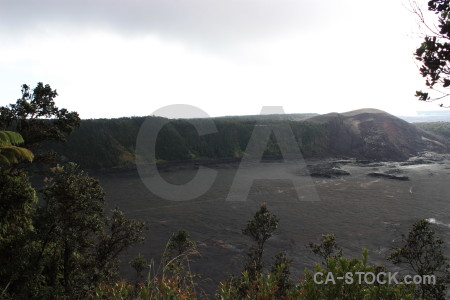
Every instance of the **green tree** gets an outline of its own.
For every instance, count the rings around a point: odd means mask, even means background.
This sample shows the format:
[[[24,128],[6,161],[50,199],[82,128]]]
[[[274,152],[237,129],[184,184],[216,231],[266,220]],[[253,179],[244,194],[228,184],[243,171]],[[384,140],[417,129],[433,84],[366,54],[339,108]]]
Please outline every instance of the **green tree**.
[[[147,260],[146,259],[142,254],[139,254],[133,258],[129,263],[132,268],[136,271],[136,277],[135,284],[136,284],[142,279],[143,275],[143,271],[147,269],[149,265]]]
[[[37,209],[36,227],[39,250],[32,261],[33,277],[41,277],[38,296],[43,297],[50,295],[64,295],[76,297],[82,297],[87,290],[100,282],[108,282],[117,280],[118,260],[118,255],[134,243],[142,240],[142,233],[145,227],[144,223],[126,219],[120,210],[114,210],[111,217],[105,216],[104,211],[105,194],[98,181],[79,169],[75,163],[70,163],[65,166],[53,168],[53,176],[42,192],[43,204]]]
[[[428,3],[428,10],[438,16],[436,25],[427,24],[425,20],[424,14],[419,4],[415,1],[411,3],[411,10],[419,17],[424,33],[424,40],[415,53],[415,57],[419,61],[421,74],[425,79],[425,85],[436,94],[430,97],[429,92],[417,91],[416,96],[423,101],[433,101],[442,99],[450,95],[448,90],[450,86],[450,0],[430,0]],[[441,102],[440,107],[445,106]]]
[[[328,258],[328,262],[326,266],[317,263],[313,272],[307,269],[305,271],[305,276],[302,282],[292,292],[290,299],[340,299],[344,300],[375,299],[413,299],[413,291],[411,285],[393,285],[388,282],[387,278],[379,278],[387,283],[379,285],[365,283],[364,280],[359,281],[357,276],[358,272],[377,274],[377,267],[368,264],[368,253],[367,249],[363,249],[362,259],[355,258],[349,259],[349,258],[333,256]],[[353,274],[353,278],[347,277],[348,274]]]
[[[29,237],[33,234],[34,230],[32,219],[34,212],[34,206],[37,202],[36,194],[29,181],[28,175],[24,172],[13,167],[21,161],[27,160],[31,162],[33,159],[33,153],[27,149],[16,146],[24,142],[22,137],[19,133],[8,131],[0,131],[0,282],[1,296],[15,289],[18,282],[22,280],[21,275],[26,267],[26,263],[33,248],[33,244],[28,242]]]
[[[251,238],[256,243],[249,247],[243,269],[241,274],[232,276],[225,281],[222,282],[216,295],[222,299],[252,299],[257,296],[270,297],[266,299],[271,299],[276,295],[281,296],[285,295],[290,286],[289,271],[291,260],[288,259],[284,253],[277,254],[273,259],[271,270],[267,275],[263,273],[264,264],[263,259],[264,247],[266,242],[277,228],[280,219],[267,209],[265,202],[242,230],[243,234]]]
[[[334,234],[322,234],[322,241],[319,243],[309,243],[307,247],[315,254],[322,258],[323,260],[323,264],[327,265],[329,257],[330,258],[338,258],[342,256],[342,249],[341,247],[337,245]]]
[[[446,284],[449,277],[449,270],[448,260],[444,254],[444,241],[440,238],[436,236],[436,232],[431,223],[423,219],[414,223],[408,235],[402,235],[403,246],[394,248],[392,253],[387,258],[395,264],[406,263],[416,274],[421,276],[426,275],[436,275],[436,284],[420,284],[418,287],[418,295],[424,299],[445,299]]]
[[[282,252],[276,254],[273,258],[273,262],[270,271],[271,274],[277,274],[277,284],[278,288],[276,294],[279,299],[287,295],[290,289],[294,287],[293,281],[290,277],[290,268],[292,260],[287,257],[286,253]]]
[[[17,100],[15,104],[0,107],[0,130],[8,130],[20,133],[25,141],[23,147],[30,149],[36,152],[43,141],[66,141],[65,134],[70,134],[80,123],[80,119],[77,112],[70,112],[65,108],[59,109],[54,102],[54,98],[59,94],[49,86],[39,82],[33,90],[27,85],[22,85],[22,94],[21,98]],[[38,160],[47,161],[54,157],[54,153],[47,152],[36,155]]]
[[[196,243],[190,239],[190,234],[184,230],[180,230],[174,233],[173,233],[166,247],[166,250],[163,256],[164,264],[165,269],[170,272],[175,279],[178,280],[192,281],[192,280],[195,275],[191,274],[188,269],[189,265],[189,257],[195,253],[196,253]]]
[[[78,113],[56,108],[53,100],[58,94],[48,86],[39,83],[32,91],[27,85],[22,85],[22,97],[14,104],[0,108],[0,281],[0,298],[10,297],[15,299],[56,298],[60,296],[67,296],[71,298],[83,298],[88,290],[99,283],[107,283],[118,279],[119,255],[134,243],[143,241],[143,232],[146,227],[144,223],[126,218],[120,210],[114,209],[109,216],[104,213],[105,195],[98,181],[79,169],[76,164],[70,163],[63,167],[58,166],[51,169],[52,173],[46,180],[46,185],[42,190],[42,202],[37,204],[36,192],[31,186],[27,173],[21,168],[15,168],[16,164],[24,160],[33,161],[33,153],[26,148],[36,148],[46,141],[64,141],[66,135],[79,125]],[[44,151],[39,158],[48,157]]]
[[[172,124],[168,123],[162,127],[159,133],[156,141],[156,145],[155,154],[157,159],[166,160],[181,160],[189,158],[189,154],[183,138]]]
[[[23,275],[29,265],[29,261],[35,245],[32,238],[35,231],[33,224],[33,217],[36,203],[38,199],[34,190],[29,181],[28,175],[23,170],[16,170],[12,173],[10,169],[0,168],[0,298],[11,291],[20,291],[23,287],[22,283],[28,279]]]
[[[242,233],[247,236],[251,237],[256,244],[250,247],[248,251],[248,256],[246,264],[244,270],[249,272],[249,274],[252,278],[256,277],[257,273],[260,273],[263,267],[263,262],[262,258],[264,250],[264,246],[267,240],[272,236],[273,232],[278,228],[279,218],[269,212],[265,203],[260,208],[255,214],[252,220],[248,221],[246,227],[242,229]]]
[[[53,175],[49,183],[42,191],[43,204],[38,208],[36,224],[40,243],[40,250],[35,262],[35,267],[41,267],[40,273],[44,276],[53,292],[57,291],[69,295],[82,284],[86,284],[86,278],[79,278],[88,272],[84,263],[87,258],[92,256],[91,252],[95,242],[95,238],[100,232],[103,225],[103,207],[105,195],[97,180],[91,178],[74,164],[70,164],[64,167],[56,167],[52,169]]]
[[[127,218],[122,211],[116,208],[117,209],[112,210],[112,215],[109,217],[104,217],[105,225],[102,229],[101,233],[98,237],[99,241],[95,247],[95,253],[93,265],[95,267],[92,272],[93,272],[92,283],[95,284],[99,282],[110,282],[118,279],[119,255],[125,251],[134,244],[143,242],[144,238],[143,234],[147,227],[146,223]]]

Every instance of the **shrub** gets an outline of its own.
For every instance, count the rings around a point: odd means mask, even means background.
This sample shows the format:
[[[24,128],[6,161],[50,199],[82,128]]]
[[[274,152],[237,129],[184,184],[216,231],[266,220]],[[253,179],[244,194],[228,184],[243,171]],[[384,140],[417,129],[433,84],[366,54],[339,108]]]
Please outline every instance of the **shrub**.
[[[351,259],[343,257],[331,257],[327,259],[326,265],[316,264],[313,272],[306,270],[304,280],[299,283],[290,295],[296,299],[344,299],[349,300],[353,299],[357,300],[364,299],[413,299],[413,286],[404,285],[378,284],[368,284],[363,281],[360,283],[356,272],[370,272],[377,274],[379,268],[367,264],[367,249],[363,249],[362,259],[353,258]],[[323,284],[319,284],[315,282],[314,277],[318,272],[324,274]],[[346,274],[353,274],[353,282],[336,279],[339,277],[345,278]],[[334,281],[326,281],[326,277],[330,272],[333,276]]]

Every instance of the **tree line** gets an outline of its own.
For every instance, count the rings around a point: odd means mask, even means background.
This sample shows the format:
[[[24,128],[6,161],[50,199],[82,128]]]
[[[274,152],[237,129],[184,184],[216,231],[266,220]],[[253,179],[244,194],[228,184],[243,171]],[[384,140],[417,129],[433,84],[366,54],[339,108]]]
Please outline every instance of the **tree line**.
[[[256,124],[289,122],[303,154],[307,156],[318,156],[325,153],[328,139],[326,125],[306,122],[283,120],[258,120],[251,118],[237,118],[232,117],[213,119],[218,132],[207,135],[199,136],[192,124],[186,120],[179,119],[173,120],[163,126],[158,135],[155,154],[157,161],[173,161],[203,159],[230,158],[240,158],[243,154]],[[80,120],[80,127],[68,137],[66,143],[48,142],[44,146],[49,149],[54,149],[67,161],[75,161],[87,169],[94,169],[118,167],[135,164],[136,140],[140,128],[146,117],[131,117],[129,118],[84,120]],[[271,136],[265,151],[265,155],[275,157],[281,154],[274,136]],[[146,120],[156,127],[166,120],[160,117],[150,116]],[[194,120],[201,124],[202,120]]]
[[[438,135],[443,137],[447,139],[450,139],[450,122],[422,122],[420,123],[415,123],[414,125],[421,129]]]

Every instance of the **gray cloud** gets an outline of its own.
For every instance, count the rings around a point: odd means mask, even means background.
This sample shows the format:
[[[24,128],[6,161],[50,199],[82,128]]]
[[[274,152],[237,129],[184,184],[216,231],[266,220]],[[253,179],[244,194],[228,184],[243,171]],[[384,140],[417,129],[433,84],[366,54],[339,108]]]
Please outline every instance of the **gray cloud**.
[[[243,41],[263,38],[293,32],[306,30],[311,26],[317,26],[322,22],[318,16],[327,17],[319,3],[323,1],[307,0],[159,0],[43,0],[38,1],[30,0],[0,0],[0,29],[11,33],[22,34],[31,31],[35,28],[43,25],[57,27],[63,24],[72,28],[88,29],[95,27],[105,27],[129,35],[152,33],[157,34],[165,38],[180,39],[189,42],[214,45],[227,44]],[[327,4],[329,15],[333,11]]]

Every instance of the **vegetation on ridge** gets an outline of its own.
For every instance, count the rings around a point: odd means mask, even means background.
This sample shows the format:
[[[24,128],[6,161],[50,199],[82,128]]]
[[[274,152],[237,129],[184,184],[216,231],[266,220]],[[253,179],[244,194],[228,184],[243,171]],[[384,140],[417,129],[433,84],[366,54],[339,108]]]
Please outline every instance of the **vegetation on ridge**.
[[[62,154],[67,161],[77,161],[82,167],[90,169],[118,167],[135,163],[136,139],[140,128],[145,119],[144,117],[132,117],[130,118],[83,120],[79,129],[69,136],[67,143],[63,144],[52,143],[46,146]],[[194,127],[186,120],[173,120],[164,126],[158,135],[155,154],[158,161],[172,161],[197,159],[238,158],[243,155],[257,121],[243,118],[230,118],[213,119],[218,132],[209,135],[199,136]],[[309,156],[320,155],[324,150],[327,144],[327,136],[326,125],[306,122],[282,121],[266,121],[275,125],[281,122],[289,122],[298,141],[303,154]],[[266,156],[281,156],[275,137],[271,136],[265,151]],[[158,117],[148,117],[148,122],[157,126],[165,119]],[[205,122],[200,119],[195,122]]]

